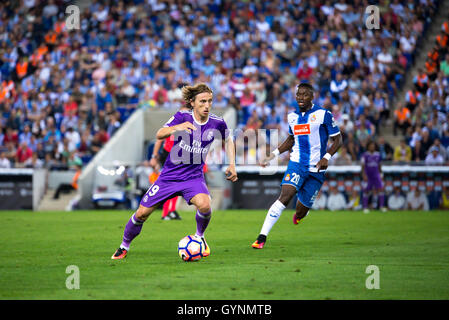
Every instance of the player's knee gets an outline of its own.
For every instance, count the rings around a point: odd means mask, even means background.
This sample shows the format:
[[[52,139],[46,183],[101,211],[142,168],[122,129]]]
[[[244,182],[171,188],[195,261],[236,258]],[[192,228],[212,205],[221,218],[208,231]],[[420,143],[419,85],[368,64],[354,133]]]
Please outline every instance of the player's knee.
[[[208,213],[212,210],[211,209],[210,201],[205,200],[203,203],[203,201],[198,204],[197,208],[200,213]]]
[[[293,198],[295,194],[295,190],[291,192],[281,192],[281,194],[278,200],[285,206],[287,206],[290,202],[292,198]]]
[[[136,211],[136,215],[135,215],[137,219],[144,221],[146,221],[152,212],[153,210],[152,208],[148,208],[143,206],[139,206],[138,210]]]

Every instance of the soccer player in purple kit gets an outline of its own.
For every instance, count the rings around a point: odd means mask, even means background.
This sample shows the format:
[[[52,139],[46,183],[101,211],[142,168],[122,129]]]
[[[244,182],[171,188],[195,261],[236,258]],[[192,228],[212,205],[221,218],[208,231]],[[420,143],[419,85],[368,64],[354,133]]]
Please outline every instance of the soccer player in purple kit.
[[[367,151],[363,154],[361,159],[362,169],[362,175],[364,183],[362,202],[363,204],[364,213],[368,213],[370,212],[368,208],[369,197],[372,195],[377,197],[378,202],[379,206],[383,212],[387,212],[385,205],[385,197],[383,191],[383,185],[381,175],[381,158],[380,153],[376,151],[376,146],[374,141],[369,141],[367,145]]]
[[[197,236],[201,237],[205,246],[204,256],[210,255],[210,249],[204,237],[204,233],[209,223],[211,216],[211,198],[204,179],[203,168],[208,151],[215,138],[219,137],[226,142],[226,153],[230,163],[225,173],[228,180],[234,182],[238,180],[235,168],[235,150],[234,143],[224,120],[210,113],[213,97],[213,92],[206,84],[200,83],[193,86],[183,86],[182,91],[184,100],[191,110],[177,112],[163,127],[159,129],[156,136],[159,140],[175,135],[175,142],[171,151],[158,178],[142,198],[139,208],[131,217],[125,227],[122,243],[111,258],[116,259],[122,259],[126,257],[131,242],[141,231],[143,224],[154,210],[164,201],[176,195],[182,195],[188,204],[193,204],[196,208]]]

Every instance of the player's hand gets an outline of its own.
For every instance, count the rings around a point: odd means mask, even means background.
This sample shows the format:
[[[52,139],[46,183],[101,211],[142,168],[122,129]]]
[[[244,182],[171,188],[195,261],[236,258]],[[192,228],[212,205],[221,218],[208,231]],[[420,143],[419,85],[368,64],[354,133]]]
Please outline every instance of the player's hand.
[[[259,164],[262,167],[266,167],[269,163],[270,161],[274,159],[275,155],[272,153],[267,157],[262,158],[262,159]]]
[[[327,169],[328,165],[328,160],[326,158],[322,158],[316,165],[316,167],[318,170],[318,171],[322,170]]]
[[[238,179],[235,167],[234,165],[230,165],[225,172],[226,178],[226,179],[231,181],[232,182],[236,182]]]
[[[153,169],[156,168],[156,167],[158,164],[157,160],[155,159],[157,158],[151,158],[150,162],[149,163],[149,164]]]
[[[193,132],[190,130],[197,130],[197,128],[190,122],[187,121],[183,123],[178,125],[174,126],[175,130],[175,132],[183,131],[187,131],[189,133]]]

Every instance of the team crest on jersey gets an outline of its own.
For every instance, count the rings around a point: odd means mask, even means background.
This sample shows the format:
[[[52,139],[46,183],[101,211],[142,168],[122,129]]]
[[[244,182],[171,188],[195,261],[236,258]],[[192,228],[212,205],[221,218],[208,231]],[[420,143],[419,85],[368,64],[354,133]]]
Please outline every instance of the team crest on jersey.
[[[213,130],[209,131],[207,135],[206,140],[209,141],[213,139],[214,135],[213,131],[211,131]]]
[[[310,122],[315,122],[316,120],[317,119],[315,114],[313,114],[310,118]]]
[[[306,123],[308,124],[298,124],[294,126],[294,131],[293,129],[294,135],[309,135],[311,132],[310,128],[310,124]]]
[[[289,181],[290,179],[290,174],[287,174],[285,178],[285,181]]]

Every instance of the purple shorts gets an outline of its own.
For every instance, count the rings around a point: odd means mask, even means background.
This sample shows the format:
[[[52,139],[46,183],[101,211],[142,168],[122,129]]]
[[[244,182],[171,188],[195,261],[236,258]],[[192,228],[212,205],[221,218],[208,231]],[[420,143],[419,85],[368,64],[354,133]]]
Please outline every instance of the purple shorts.
[[[190,206],[191,204],[190,200],[196,195],[202,193],[210,195],[210,194],[204,179],[203,178],[199,178],[186,181],[165,181],[159,177],[148,190],[142,198],[140,205],[148,208],[164,202],[168,199],[181,195],[186,201]]]
[[[371,191],[372,189],[376,189],[378,190],[383,188],[383,184],[381,178],[379,177],[368,177],[367,182],[364,182],[365,186],[364,187],[364,191]]]

